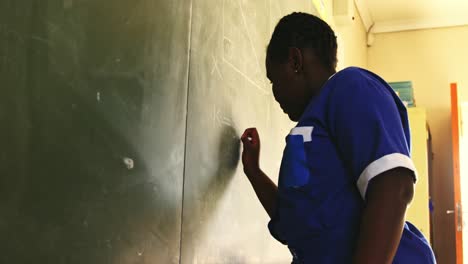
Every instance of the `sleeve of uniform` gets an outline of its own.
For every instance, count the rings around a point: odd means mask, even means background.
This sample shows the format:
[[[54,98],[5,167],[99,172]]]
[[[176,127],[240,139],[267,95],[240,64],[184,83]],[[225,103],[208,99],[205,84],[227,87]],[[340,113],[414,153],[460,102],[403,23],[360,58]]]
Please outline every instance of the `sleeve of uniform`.
[[[370,77],[360,72],[337,76],[330,95],[328,109],[328,120],[330,131],[338,149],[358,188],[363,199],[365,199],[369,181],[378,175],[394,168],[401,167],[407,168],[414,172],[416,182],[416,171],[410,156],[409,141],[409,131],[406,110],[388,87],[377,77]]]

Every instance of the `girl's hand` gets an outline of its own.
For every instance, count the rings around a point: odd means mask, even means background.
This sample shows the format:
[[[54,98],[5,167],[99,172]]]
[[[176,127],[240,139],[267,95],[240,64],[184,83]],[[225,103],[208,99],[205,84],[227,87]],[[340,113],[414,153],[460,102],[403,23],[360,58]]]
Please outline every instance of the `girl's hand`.
[[[242,161],[244,167],[244,171],[247,176],[251,176],[260,170],[259,165],[260,141],[258,133],[255,127],[246,129],[241,138],[243,144]]]

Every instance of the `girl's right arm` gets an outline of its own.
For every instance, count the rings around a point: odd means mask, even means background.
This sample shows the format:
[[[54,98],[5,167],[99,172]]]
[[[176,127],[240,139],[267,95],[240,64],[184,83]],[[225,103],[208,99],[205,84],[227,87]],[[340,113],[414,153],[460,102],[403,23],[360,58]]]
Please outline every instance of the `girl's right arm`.
[[[244,172],[252,185],[256,194],[262,205],[270,217],[271,218],[274,216],[276,205],[277,194],[278,190],[276,185],[260,168],[259,164],[260,142],[259,136],[256,128],[250,128],[245,130],[245,131],[241,138],[243,145],[242,161],[244,168]]]

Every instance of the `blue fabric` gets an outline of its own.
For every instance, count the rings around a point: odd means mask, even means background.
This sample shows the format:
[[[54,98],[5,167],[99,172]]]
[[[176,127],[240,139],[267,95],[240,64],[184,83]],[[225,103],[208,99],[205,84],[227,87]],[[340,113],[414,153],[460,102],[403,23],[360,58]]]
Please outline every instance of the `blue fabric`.
[[[309,179],[309,173],[303,141],[303,137],[300,135],[289,135],[287,139],[288,143],[284,151],[284,157],[282,161],[282,170],[286,171],[291,177],[282,177],[280,185],[293,188],[303,186],[307,184]]]
[[[271,233],[276,239],[289,247],[294,257],[294,263],[340,264],[351,262],[357,239],[364,200],[357,187],[359,177],[368,165],[384,156],[396,153],[409,156],[410,134],[406,109],[391,88],[379,76],[362,69],[353,67],[337,72],[324,86],[320,94],[312,100],[296,127],[312,127],[312,140],[305,142],[302,135],[288,135],[279,176],[277,210],[276,214],[268,225]],[[394,262],[396,264],[435,263],[431,248],[420,232],[407,222]]]

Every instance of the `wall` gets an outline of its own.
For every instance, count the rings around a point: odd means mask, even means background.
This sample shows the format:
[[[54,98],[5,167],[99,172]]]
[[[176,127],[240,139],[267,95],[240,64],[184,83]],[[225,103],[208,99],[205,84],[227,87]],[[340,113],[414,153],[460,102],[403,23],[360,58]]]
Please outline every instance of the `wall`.
[[[424,108],[414,107],[408,109],[408,116],[410,124],[411,136],[411,157],[416,167],[418,174],[418,181],[415,187],[415,194],[406,214],[406,219],[416,226],[424,235],[428,239],[430,239],[430,214],[428,204],[429,191],[428,164],[428,154],[427,143],[428,135],[426,125],[427,116]]]
[[[331,25],[337,36],[338,42],[338,58],[337,71],[350,66],[356,66],[364,68],[367,68],[367,34],[361,18],[356,6],[353,3],[353,19],[348,21],[348,23],[335,23],[333,16],[333,4],[334,0],[319,0],[315,1],[311,1],[316,5],[316,9],[320,10],[320,3],[323,3],[324,7],[322,10],[325,14],[325,21]]]
[[[346,25],[336,25],[335,28],[339,41],[338,54],[338,70],[350,66],[356,66],[364,68],[367,68],[368,64],[367,46],[366,42],[367,40],[367,35],[363,24],[360,16],[356,9],[354,5],[354,20],[350,21],[350,23]]]
[[[434,151],[433,169],[434,181],[430,184],[437,187],[432,190],[435,207],[434,231],[439,237],[435,237],[435,249],[442,259],[446,259],[445,252],[437,249],[443,246],[454,247],[453,228],[449,228],[444,232],[442,227],[453,227],[452,218],[447,216],[445,211],[453,208],[452,195],[453,191],[452,178],[450,111],[450,82],[457,82],[463,91],[468,83],[468,48],[468,26],[459,27],[379,34],[375,35],[375,42],[368,50],[368,67],[388,81],[396,81],[409,80],[413,82],[416,104],[427,109],[427,116],[432,135],[433,153]],[[464,100],[468,100],[465,95]]]

